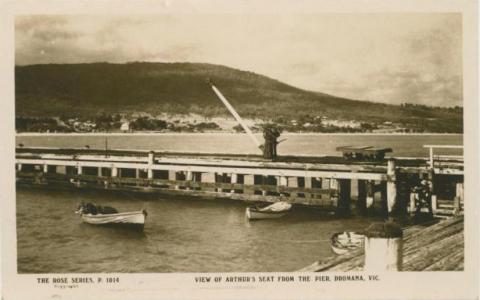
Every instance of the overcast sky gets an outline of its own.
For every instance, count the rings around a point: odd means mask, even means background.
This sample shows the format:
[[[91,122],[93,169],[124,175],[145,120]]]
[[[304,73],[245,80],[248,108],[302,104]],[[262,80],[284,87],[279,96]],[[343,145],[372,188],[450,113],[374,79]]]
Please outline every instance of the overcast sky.
[[[444,106],[462,105],[462,20],[460,14],[328,14],[294,15],[169,15],[125,16],[17,16],[15,30],[16,65],[47,63],[124,62],[137,61],[168,62],[203,62],[223,65],[254,72],[274,78],[300,88],[350,98],[397,104],[405,102]]]

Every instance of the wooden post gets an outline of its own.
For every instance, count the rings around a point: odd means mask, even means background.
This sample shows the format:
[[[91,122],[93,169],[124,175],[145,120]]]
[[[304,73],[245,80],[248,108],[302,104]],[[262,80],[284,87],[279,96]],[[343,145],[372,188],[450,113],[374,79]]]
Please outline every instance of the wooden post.
[[[330,186],[329,187],[329,188],[335,190],[339,190],[340,188],[339,184],[339,180],[332,178],[329,181]],[[323,185],[322,183],[322,187],[323,189]]]
[[[461,182],[457,183],[456,184],[456,195],[454,199],[454,215],[459,215],[462,209],[461,206],[462,201],[463,203],[464,191],[464,184]]]
[[[82,175],[83,172],[82,167],[81,165],[77,165],[77,173],[78,175]],[[80,187],[81,183],[80,179],[77,179],[77,181],[75,183],[77,187]]]
[[[435,188],[434,177],[435,179],[434,169],[430,169],[428,172],[428,183],[430,190],[430,191],[432,195],[435,194]]]
[[[436,195],[432,195],[431,201],[432,209],[432,214],[434,214],[435,216],[437,209],[438,205],[437,203],[437,199]]]
[[[460,182],[456,184],[456,196],[459,197],[461,203],[462,202],[464,201],[464,183],[462,182]]]
[[[305,177],[305,188],[307,189],[311,189],[312,187],[312,178],[310,177]]]
[[[268,180],[268,176],[262,176],[262,185],[266,185],[268,181],[267,178]],[[263,189],[262,190],[262,196],[266,196],[268,195],[268,191],[267,191]]]
[[[287,186],[290,187],[297,188],[299,187],[298,182],[298,177],[287,177]],[[293,197],[298,197],[298,193],[290,193],[290,196]]]
[[[153,171],[152,167],[154,163],[154,152],[152,151],[150,151],[148,155],[148,161],[147,178],[149,179],[153,179]]]
[[[429,164],[430,168],[432,168],[433,170],[434,166],[433,150],[433,147],[429,147]]]
[[[367,228],[364,247],[365,251],[365,258],[364,271],[378,272],[387,271],[402,271],[403,251],[403,233],[401,227],[395,223],[389,222],[385,223],[381,222],[373,223]]]
[[[345,216],[350,214],[351,191],[351,180],[349,179],[338,179],[338,184],[339,196],[337,204],[337,207],[336,214],[340,216]]]
[[[17,169],[18,171],[22,171],[22,164],[18,163],[20,164],[17,164]]]
[[[410,175],[402,173],[397,172],[396,176],[397,198],[396,212],[399,217],[404,218],[408,215],[408,211],[410,199],[411,185],[411,180]]]
[[[136,168],[135,171],[135,177],[136,179],[140,178],[140,169]]]
[[[220,180],[215,182],[223,183],[224,182],[225,174],[223,173],[218,173],[216,177],[217,178]],[[217,188],[216,191],[219,192],[223,192],[223,189],[221,188]]]
[[[385,218],[389,217],[388,216],[388,202],[387,189],[387,185],[385,181],[382,181],[379,186],[379,188],[381,199],[381,215]]]
[[[98,167],[97,170],[97,175],[98,177],[102,177],[102,167]]]
[[[387,212],[389,217],[394,211],[397,207],[397,192],[396,173],[395,166],[396,164],[394,159],[390,159],[388,160],[387,169]]]
[[[418,194],[416,193],[410,193],[410,194],[409,211],[410,215],[414,214],[416,210],[416,199],[418,196]]]
[[[311,189],[313,186],[313,178],[311,177],[305,177],[304,180],[304,187],[307,189]],[[307,198],[311,198],[315,195],[312,193],[305,193],[305,197]]]
[[[46,173],[44,174],[48,173],[48,166],[49,165],[45,164],[43,166],[43,173]]]
[[[148,163],[149,165],[153,165],[154,163],[154,151],[150,151],[148,154]]]
[[[244,193],[247,194],[254,194],[254,190],[253,185],[255,185],[254,179],[254,175],[244,175]]]
[[[117,177],[118,175],[118,168],[116,167],[112,167],[111,177]]]
[[[435,179],[434,171],[433,167],[429,170],[428,175],[428,186],[430,190],[431,196],[432,214],[435,214],[437,207],[437,196],[435,193],[435,188],[434,177]]]
[[[231,183],[233,184],[237,183],[238,177],[239,176],[235,173],[232,173],[231,176]],[[230,193],[235,193],[235,189],[231,189]]]
[[[367,203],[367,187],[366,180],[358,180],[358,184],[357,188],[358,188],[357,208],[361,215],[366,213]]]
[[[374,186],[375,182],[370,180],[366,182],[366,208],[367,210],[373,208],[374,202]]]
[[[168,170],[168,180],[171,181],[176,181],[177,179],[176,175],[177,175],[175,170]],[[176,190],[180,189],[178,184],[174,184],[169,187],[172,188],[172,187]]]
[[[189,184],[192,180],[193,182],[193,172],[191,171],[186,171],[185,180],[187,181],[186,185],[186,190],[191,190],[191,186],[190,188]]]

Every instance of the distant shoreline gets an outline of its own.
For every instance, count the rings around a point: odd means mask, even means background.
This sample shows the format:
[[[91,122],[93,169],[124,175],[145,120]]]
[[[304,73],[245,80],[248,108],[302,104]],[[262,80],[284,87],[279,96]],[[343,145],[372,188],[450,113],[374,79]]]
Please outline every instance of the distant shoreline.
[[[24,137],[32,136],[151,136],[155,135],[170,136],[177,136],[182,135],[186,136],[197,135],[243,135],[247,133],[220,132],[204,132],[200,133],[184,132],[137,132],[123,133],[119,132],[113,133],[98,132],[94,133],[49,133],[27,132],[23,132],[21,133],[16,133],[16,136],[26,136]],[[284,136],[300,135],[309,136],[343,136],[347,135],[370,136],[436,136],[452,136],[463,135],[463,133],[312,133],[305,133],[286,132],[281,135]],[[255,135],[261,135],[261,133],[255,133]]]

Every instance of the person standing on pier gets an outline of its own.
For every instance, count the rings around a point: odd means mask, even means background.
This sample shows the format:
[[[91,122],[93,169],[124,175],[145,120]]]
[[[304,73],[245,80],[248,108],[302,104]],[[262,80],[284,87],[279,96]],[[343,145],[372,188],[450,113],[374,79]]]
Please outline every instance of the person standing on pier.
[[[278,126],[271,124],[267,124],[263,126],[263,135],[265,142],[263,145],[262,149],[263,153],[263,157],[267,159],[275,159],[277,156],[277,146],[279,142],[277,140],[280,135],[282,130]]]
[[[415,218],[419,217],[422,208],[426,207],[428,209],[428,213],[427,213],[429,218],[433,218],[432,198],[432,194],[430,190],[430,186],[429,186],[427,181],[423,179],[424,180],[421,180],[419,184],[413,188],[413,192],[417,194],[416,201],[416,205]]]

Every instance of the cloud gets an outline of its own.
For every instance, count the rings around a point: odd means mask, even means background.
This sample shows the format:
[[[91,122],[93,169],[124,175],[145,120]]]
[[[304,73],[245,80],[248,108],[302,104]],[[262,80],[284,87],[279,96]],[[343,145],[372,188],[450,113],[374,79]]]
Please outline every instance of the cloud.
[[[161,15],[117,16],[78,15],[60,16],[17,16],[15,26],[15,60],[18,65],[45,63],[79,63],[101,61],[118,63],[132,61],[176,62],[184,61],[221,64],[266,75],[297,87],[343,97],[391,103],[413,102],[434,105],[458,105],[462,103],[462,20],[460,14],[424,14],[418,13],[388,14],[237,15]]]

